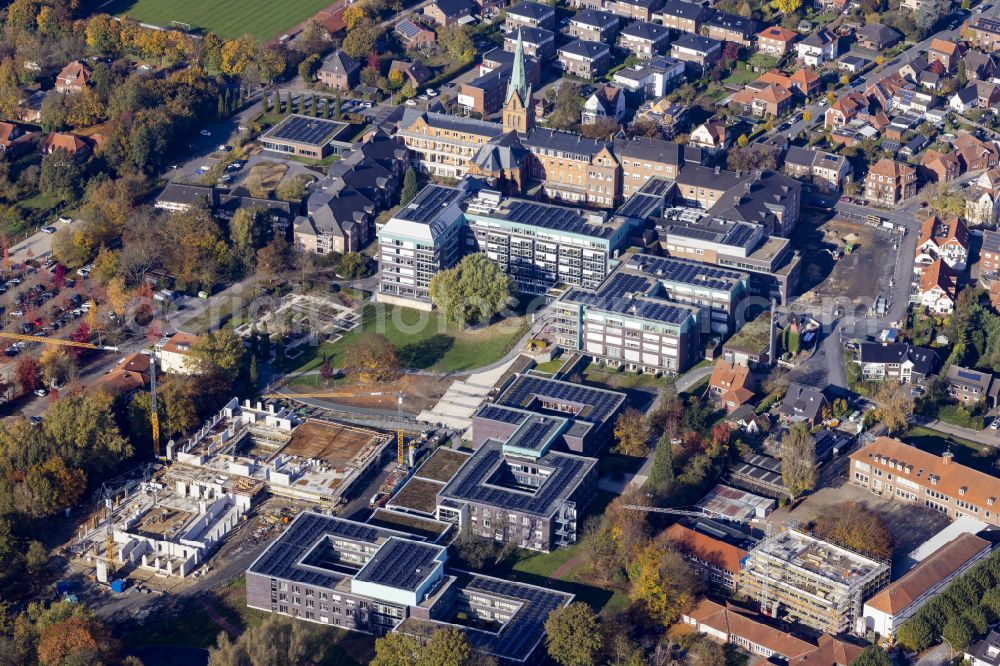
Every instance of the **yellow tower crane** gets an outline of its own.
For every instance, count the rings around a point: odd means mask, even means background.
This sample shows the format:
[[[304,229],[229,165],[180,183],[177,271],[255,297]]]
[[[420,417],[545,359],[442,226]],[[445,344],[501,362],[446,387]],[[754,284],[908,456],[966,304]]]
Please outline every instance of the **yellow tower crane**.
[[[262,395],[263,399],[290,400],[309,398],[325,398],[367,396],[395,396],[397,404],[397,416],[398,426],[396,430],[397,440],[397,461],[400,465],[405,464],[405,440],[403,430],[401,426],[402,418],[402,406],[405,395],[402,391],[352,391],[341,389],[329,391],[310,393],[274,393]]]

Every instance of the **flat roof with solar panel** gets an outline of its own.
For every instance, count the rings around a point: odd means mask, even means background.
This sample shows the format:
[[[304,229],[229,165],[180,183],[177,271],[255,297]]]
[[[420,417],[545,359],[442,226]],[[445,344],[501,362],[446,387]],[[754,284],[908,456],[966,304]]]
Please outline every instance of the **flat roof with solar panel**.
[[[417,542],[404,538],[392,537],[385,542],[368,562],[354,577],[355,581],[373,583],[379,585],[411,591],[417,590],[431,575],[436,567],[443,564],[445,547]]]
[[[597,464],[597,459],[552,451],[537,459],[527,460],[505,456],[502,443],[496,440],[487,440],[438,494],[439,504],[443,500],[471,503],[548,518],[556,514],[562,502],[570,499]],[[517,467],[529,464],[536,473],[535,477],[539,485],[526,484]]]
[[[601,424],[613,418],[625,400],[625,394],[614,391],[586,386],[569,382],[530,375],[520,375],[500,396],[494,404],[543,413],[550,409],[565,417],[596,424]]]
[[[323,147],[336,137],[347,125],[347,123],[333,120],[312,117],[296,114],[291,114],[265,133],[261,138],[264,143],[279,141],[318,147]]]
[[[631,255],[625,265],[626,269],[639,272],[657,278],[658,280],[725,291],[732,291],[747,280],[749,275],[745,273],[688,260],[666,257],[657,257],[649,255]]]
[[[605,296],[580,289],[574,289],[567,293],[563,300],[568,303],[578,303],[595,310],[626,315],[655,322],[679,326],[697,317],[698,308],[684,304],[674,303],[630,296]]]
[[[543,228],[549,230],[569,233],[607,240],[614,236],[621,226],[620,222],[604,222],[596,223],[590,220],[578,209],[539,203],[523,199],[507,198],[502,201],[499,206],[490,212],[470,211],[469,216],[508,221],[515,224]]]

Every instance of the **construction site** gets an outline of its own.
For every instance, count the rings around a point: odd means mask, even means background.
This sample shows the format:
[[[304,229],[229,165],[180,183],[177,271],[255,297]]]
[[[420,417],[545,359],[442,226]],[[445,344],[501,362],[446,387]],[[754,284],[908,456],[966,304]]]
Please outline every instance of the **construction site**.
[[[788,619],[833,635],[853,630],[858,619],[863,615],[863,602],[889,583],[891,566],[887,563],[874,560],[795,530],[782,530],[765,538],[749,552],[745,559],[738,586],[739,592],[759,603],[763,613],[772,617]]]
[[[166,465],[104,492],[105,511],[81,528],[70,550],[76,560],[94,568],[98,582],[110,582],[113,573],[131,568],[169,577],[185,577],[191,574],[241,521],[264,494],[293,501],[318,510],[332,511],[348,501],[384,465],[393,437],[373,430],[321,420],[299,420],[290,409],[247,402],[242,405],[234,398],[186,442],[166,444]]]

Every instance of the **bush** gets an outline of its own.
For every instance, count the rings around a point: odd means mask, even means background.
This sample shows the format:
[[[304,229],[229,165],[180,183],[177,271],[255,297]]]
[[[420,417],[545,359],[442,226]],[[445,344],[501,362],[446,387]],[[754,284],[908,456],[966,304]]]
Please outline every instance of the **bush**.
[[[977,406],[971,410],[961,405],[955,404],[948,404],[941,407],[938,411],[937,418],[942,421],[958,426],[976,430],[980,430],[984,428],[984,417],[978,412],[982,411]]]

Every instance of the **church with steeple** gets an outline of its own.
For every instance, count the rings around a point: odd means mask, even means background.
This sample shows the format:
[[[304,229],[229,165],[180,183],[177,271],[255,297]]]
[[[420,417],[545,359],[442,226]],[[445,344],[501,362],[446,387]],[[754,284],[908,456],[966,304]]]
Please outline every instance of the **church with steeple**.
[[[534,105],[532,101],[532,90],[526,79],[524,64],[524,53],[521,33],[519,30],[517,39],[511,76],[502,113],[502,124],[505,132],[513,131],[521,135],[527,135],[534,127]]]

